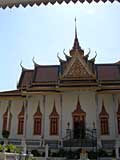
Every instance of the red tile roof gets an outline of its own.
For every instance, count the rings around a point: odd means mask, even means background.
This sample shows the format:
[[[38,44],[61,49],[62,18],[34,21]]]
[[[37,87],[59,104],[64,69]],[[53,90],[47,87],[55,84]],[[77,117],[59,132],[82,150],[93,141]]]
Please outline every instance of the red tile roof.
[[[29,86],[31,83],[32,78],[33,74],[33,70],[23,70],[21,74],[21,76],[17,87],[19,88],[23,87],[22,88]]]
[[[58,76],[59,72],[58,73],[59,69],[59,66],[57,65],[53,66],[37,66],[34,71],[33,83],[34,82],[54,82],[58,80]]]
[[[96,66],[97,72],[97,79],[100,80],[104,80],[113,81],[111,80],[119,81],[120,79],[120,65],[114,64],[99,64],[101,65],[96,65],[97,67]]]
[[[41,65],[36,66],[34,70],[23,70],[21,75],[20,80],[18,84],[18,88],[22,88],[29,87],[33,82],[36,83],[42,83],[53,82],[57,82],[59,78],[59,71],[60,69],[62,74],[65,66],[62,63],[61,65],[62,66],[61,70],[59,65],[55,65],[47,66],[49,65],[43,66],[39,66]],[[104,81],[120,81],[120,65],[115,63],[116,64],[96,64],[96,70],[97,80]]]

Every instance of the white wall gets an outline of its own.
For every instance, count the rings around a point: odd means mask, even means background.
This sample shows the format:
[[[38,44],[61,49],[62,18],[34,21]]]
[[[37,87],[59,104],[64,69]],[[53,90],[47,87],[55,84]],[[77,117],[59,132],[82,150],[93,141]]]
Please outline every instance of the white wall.
[[[61,130],[60,132],[61,120],[61,110],[60,97],[61,95],[57,94],[48,94],[50,95],[46,95],[45,106],[45,129],[43,126],[43,119],[44,113],[43,115],[44,110],[43,99],[43,95],[35,95],[28,97],[28,106],[27,113],[28,111],[27,126],[26,135],[27,139],[40,139],[42,135],[33,135],[33,117],[36,111],[37,111],[38,103],[40,100],[40,108],[42,115],[42,133],[44,128],[44,138],[47,139],[59,139],[61,135],[60,136]],[[93,127],[93,123],[94,121],[96,126],[96,105],[95,94],[97,93],[90,91],[67,91],[62,94],[62,136],[63,137],[65,137],[66,133],[67,125],[68,121],[70,124],[70,128],[73,129],[73,124],[72,113],[76,108],[78,97],[79,96],[80,103],[82,108],[86,113],[86,127],[92,129]],[[101,139],[116,139],[115,118],[114,108],[116,113],[117,112],[118,106],[118,98],[120,101],[120,94],[116,95],[115,98],[115,102],[114,104],[113,97],[111,94],[99,94],[98,97],[98,110],[99,114],[101,112],[102,104],[102,100],[104,100],[104,104],[107,112],[109,115],[109,123],[110,135],[106,136],[101,136]],[[17,134],[18,119],[17,117],[20,112],[22,108],[23,103],[23,99],[13,99],[12,102],[11,106],[12,120],[11,125],[12,123],[10,138],[21,138],[24,136],[18,135]],[[57,136],[51,136],[49,135],[50,127],[49,115],[51,114],[53,108],[54,100],[55,100],[56,109],[59,114],[59,135]],[[8,104],[8,100],[1,100],[0,113],[0,138],[2,138],[1,131],[2,133],[3,115],[7,108]]]

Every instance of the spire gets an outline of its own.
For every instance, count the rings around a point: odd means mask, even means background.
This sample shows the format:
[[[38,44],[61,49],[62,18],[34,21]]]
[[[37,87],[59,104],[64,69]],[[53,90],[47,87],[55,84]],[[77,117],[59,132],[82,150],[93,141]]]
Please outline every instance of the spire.
[[[73,46],[71,51],[70,52],[71,57],[73,54],[73,52],[77,51],[81,52],[81,50],[83,55],[83,51],[80,46],[79,43],[77,35],[77,30],[76,17],[75,19],[75,37]]]
[[[77,27],[76,20],[76,16],[75,18],[75,39],[77,39]]]

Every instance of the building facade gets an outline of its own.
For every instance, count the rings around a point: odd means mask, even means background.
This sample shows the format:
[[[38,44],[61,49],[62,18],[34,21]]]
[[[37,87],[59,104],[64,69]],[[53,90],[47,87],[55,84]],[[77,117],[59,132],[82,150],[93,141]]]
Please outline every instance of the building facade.
[[[17,145],[21,145],[24,140],[28,147],[39,148],[47,144],[51,147],[69,147],[69,141],[72,141],[72,147],[81,147],[82,145],[85,147],[91,147],[91,142],[97,141],[97,146],[108,148],[120,147],[120,63],[106,64],[95,64],[95,58],[89,59],[90,50],[85,56],[84,50],[81,47],[78,40],[76,27],[75,30],[75,35],[73,47],[68,54],[64,53],[66,60],[62,60],[58,55],[60,65],[39,65],[33,59],[34,65],[34,69],[30,70],[22,67],[22,72],[16,90],[0,92],[0,138],[2,142],[2,131],[7,130],[10,132],[9,141]],[[85,138],[88,142],[83,143]]]

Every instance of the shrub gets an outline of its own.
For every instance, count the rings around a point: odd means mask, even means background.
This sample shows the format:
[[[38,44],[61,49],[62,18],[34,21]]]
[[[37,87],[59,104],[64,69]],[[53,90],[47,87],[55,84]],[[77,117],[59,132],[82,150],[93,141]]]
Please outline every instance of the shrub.
[[[38,150],[32,150],[31,153],[32,154],[34,155],[32,156],[39,157],[41,156],[40,152],[38,152]]]
[[[4,138],[8,139],[9,135],[10,134],[8,130],[3,130],[2,133],[3,138]]]
[[[93,151],[89,151],[88,154],[88,158],[91,159],[96,159],[97,157],[97,153]]]
[[[4,151],[3,150],[3,147],[0,143],[0,152]]]
[[[6,151],[9,152],[16,152],[16,146],[12,144],[10,144],[6,146]]]
[[[106,151],[102,149],[99,149],[97,152],[98,157],[108,157],[108,155]]]

